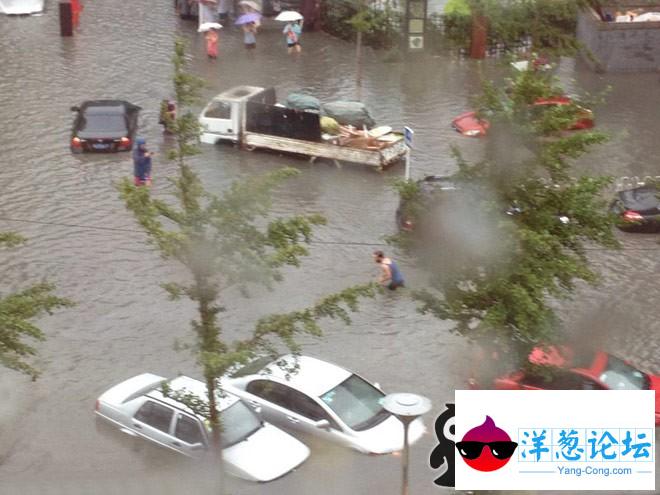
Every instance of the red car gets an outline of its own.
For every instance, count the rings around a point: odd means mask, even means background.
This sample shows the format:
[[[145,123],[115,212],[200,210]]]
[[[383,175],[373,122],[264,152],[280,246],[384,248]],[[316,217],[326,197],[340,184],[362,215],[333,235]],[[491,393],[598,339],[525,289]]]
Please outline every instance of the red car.
[[[577,120],[566,130],[577,130],[593,128],[594,124],[593,112],[590,110],[577,105],[578,113]],[[554,97],[537,99],[533,106],[536,107],[543,107],[569,105],[573,103],[569,97],[565,96],[556,96]]]
[[[656,399],[655,414],[655,424],[660,426],[660,377],[642,372],[627,362],[603,351],[580,353],[566,346],[551,346],[543,348],[536,348],[529,354],[529,363],[556,368],[551,374],[537,374],[523,369],[498,378],[494,382],[495,389],[504,390],[647,390],[654,390]]]
[[[478,137],[485,136],[491,124],[485,119],[478,119],[475,111],[470,111],[457,116],[452,122],[452,127],[463,135],[471,137]],[[588,109],[578,106],[579,111],[577,120],[566,130],[575,130],[588,129],[594,127],[594,120],[592,111]],[[537,99],[532,107],[545,108],[552,106],[570,105],[572,101],[568,96],[556,96],[554,97]]]
[[[463,135],[471,137],[481,137],[486,135],[491,124],[486,120],[477,118],[475,110],[458,115],[452,122],[452,126],[455,130]]]

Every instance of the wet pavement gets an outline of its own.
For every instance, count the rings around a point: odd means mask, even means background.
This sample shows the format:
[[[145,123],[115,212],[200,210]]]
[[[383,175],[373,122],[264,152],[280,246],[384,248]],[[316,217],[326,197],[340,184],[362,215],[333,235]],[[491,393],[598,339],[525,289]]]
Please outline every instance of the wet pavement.
[[[171,377],[179,372],[199,376],[192,356],[174,350],[173,341],[190,337],[191,306],[170,302],[158,284],[185,275],[181,267],[160,259],[120,200],[113,184],[133,170],[129,154],[82,156],[69,153],[68,142],[72,116],[68,108],[84,100],[105,97],[126,99],[142,107],[140,132],[156,152],[154,193],[165,193],[176,168],[162,158],[168,145],[157,123],[160,99],[170,97],[171,47],[177,31],[190,41],[191,69],[207,81],[203,100],[235,84],[275,85],[281,97],[298,88],[310,88],[322,100],[354,97],[354,46],[319,33],[304,34],[301,58],[288,57],[278,26],[267,22],[254,52],[245,52],[239,32],[229,27],[220,33],[220,59],[208,61],[194,23],[177,20],[168,3],[155,7],[145,0],[135,0],[129,9],[118,0],[86,4],[80,31],[73,39],[60,39],[55,4],[41,17],[0,18],[0,80],[2,153],[0,160],[0,230],[17,230],[30,239],[24,248],[2,252],[3,291],[45,278],[57,284],[59,294],[75,300],[78,306],[39,321],[49,339],[39,346],[42,377],[35,383],[4,370],[0,382],[0,493],[214,493],[213,478],[189,463],[137,444],[94,423],[94,399],[111,385],[145,370]],[[257,289],[249,301],[228,293],[222,325],[228,337],[245,335],[258,317],[269,312],[305,307],[322,295],[372,279],[378,273],[370,255],[395,228],[394,216],[397,200],[387,181],[404,173],[400,167],[380,174],[354,166],[335,167],[224,146],[207,146],[191,162],[210,191],[221,192],[232,180],[292,164],[303,173],[276,193],[274,213],[321,212],[329,224],[318,231],[304,268],[291,271],[275,293]],[[429,396],[435,405],[428,426],[455,389],[464,387],[471,356],[467,343],[449,332],[450,324],[419,315],[402,291],[364,302],[350,327],[328,322],[324,339],[303,338],[305,352],[346,366],[383,385],[386,391],[410,391]],[[459,136],[448,126],[452,117],[469,108],[468,96],[479,91],[481,74],[497,78],[503,71],[493,60],[478,63],[441,56],[384,64],[381,53],[366,51],[363,98],[379,124],[414,127],[413,177],[449,173],[455,169],[449,145],[458,144],[468,158],[481,158],[485,142]],[[622,235],[623,251],[591,250],[591,257],[603,276],[600,288],[581,287],[571,300],[556,303],[569,331],[627,358],[650,372],[660,373],[659,242],[658,235]],[[571,89],[583,88],[594,93],[611,86],[607,105],[596,109],[597,125],[613,134],[613,140],[579,163],[582,171],[624,177],[658,175],[658,74],[598,76],[566,58],[558,72]],[[397,493],[400,476],[400,456],[363,456],[311,440],[312,456],[298,471],[265,486],[227,480],[228,494]],[[431,483],[435,475],[426,464],[434,439],[429,435],[412,448],[411,493],[443,493]],[[412,288],[422,286],[424,278],[403,259],[401,263]]]

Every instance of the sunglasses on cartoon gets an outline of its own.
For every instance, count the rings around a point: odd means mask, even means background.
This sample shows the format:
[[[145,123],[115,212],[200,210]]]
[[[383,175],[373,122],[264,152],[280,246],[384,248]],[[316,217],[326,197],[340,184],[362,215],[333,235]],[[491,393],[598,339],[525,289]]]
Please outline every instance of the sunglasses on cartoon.
[[[516,442],[508,441],[480,442],[476,441],[462,441],[455,444],[461,456],[466,459],[477,459],[481,454],[485,446],[488,446],[493,456],[494,457],[501,460],[510,458],[513,454],[518,445]]]

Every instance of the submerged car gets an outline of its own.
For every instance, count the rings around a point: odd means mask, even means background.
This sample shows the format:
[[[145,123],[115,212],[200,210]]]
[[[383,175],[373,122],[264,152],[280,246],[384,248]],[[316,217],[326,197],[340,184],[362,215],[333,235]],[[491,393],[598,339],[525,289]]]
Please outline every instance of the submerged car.
[[[41,13],[44,9],[44,0],[0,0],[0,13],[8,15],[28,15]]]
[[[482,137],[486,135],[488,130],[490,127],[490,123],[488,120],[477,117],[477,111],[468,111],[454,118],[452,122],[452,126],[456,131],[465,136],[472,137]]]
[[[71,151],[75,153],[88,152],[103,152],[126,151],[131,150],[138,123],[138,115],[141,108],[128,102],[119,100],[97,100],[85,102],[79,106],[75,106],[70,109],[76,113],[71,136],[70,145]]]
[[[430,175],[416,182],[421,195],[415,199],[419,202],[415,203],[409,199],[401,198],[395,214],[397,226],[401,231],[407,232],[420,231],[419,223],[424,221],[422,213],[419,209],[424,209],[437,198],[439,193],[455,191],[459,189],[454,179],[448,176]]]
[[[478,117],[476,111],[470,111],[457,116],[452,122],[452,126],[455,130],[463,135],[471,137],[481,137],[487,135],[491,123],[486,119]],[[567,127],[566,130],[577,130],[593,128],[595,124],[592,111],[577,105],[577,111],[576,120]],[[541,98],[537,99],[531,106],[532,112],[538,111],[545,108],[575,104],[571,98],[567,96],[553,96],[555,97]]]
[[[655,390],[655,423],[660,426],[660,376],[645,373],[626,361],[602,351],[578,351],[566,346],[548,346],[534,348],[528,357],[529,363],[550,372],[541,372],[539,368],[531,367],[508,374],[495,379],[495,389],[504,390]]]
[[[447,211],[456,213],[463,209],[468,209],[476,204],[474,198],[478,195],[483,195],[484,191],[468,181],[462,181],[451,176],[430,175],[416,182],[420,193],[413,200],[402,196],[395,214],[396,225],[400,231],[410,233],[415,232],[421,235],[429,228],[433,226],[435,221],[433,212],[438,213],[439,209],[443,208]],[[525,211],[515,204],[503,205],[500,212],[514,218]],[[562,212],[557,212],[556,219],[559,224],[567,225],[573,221]],[[472,209],[470,215],[474,215],[477,210]]]
[[[383,391],[358,375],[339,366],[312,357],[285,355],[273,361],[267,358],[258,360],[233,374],[225,383],[226,389],[256,407],[261,407],[265,418],[283,427],[314,435],[326,440],[350,447],[363,453],[386,454],[403,449],[403,427],[401,422],[382,407]],[[409,426],[409,440],[411,444],[419,440],[425,431],[422,421],[419,417]]]
[[[131,378],[111,388],[101,395],[96,402],[95,413],[129,435],[145,439],[157,445],[190,457],[202,457],[210,448],[210,433],[203,418],[198,416],[184,404],[163,394],[161,386],[166,379],[157,375],[146,373]],[[300,465],[309,455],[309,449],[298,440],[274,426],[261,420],[255,411],[233,395],[223,392],[217,399],[217,406],[221,415],[223,430],[221,437],[224,466],[230,474],[252,481],[267,482],[283,476]],[[167,382],[171,391],[189,393],[204,400],[206,396],[206,386],[203,382],[184,376],[180,376]]]
[[[616,198],[612,203],[610,207],[610,211],[618,216],[620,220],[618,226],[621,230],[628,231],[660,231],[660,189],[657,185],[652,184],[618,192]]]

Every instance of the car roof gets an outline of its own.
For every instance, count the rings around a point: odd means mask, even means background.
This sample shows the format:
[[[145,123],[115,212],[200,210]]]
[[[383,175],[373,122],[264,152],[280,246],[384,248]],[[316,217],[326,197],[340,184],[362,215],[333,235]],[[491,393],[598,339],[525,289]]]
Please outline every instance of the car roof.
[[[205,400],[207,391],[205,383],[201,381],[182,375],[170,380],[168,383],[173,392],[178,392],[191,393]],[[159,387],[144,395],[169,404],[174,407],[186,410],[191,413],[194,412],[182,403],[171,398],[164,396]],[[219,411],[225,410],[239,400],[237,397],[222,390],[222,396],[218,396],[217,407]]]
[[[528,359],[530,363],[538,365],[551,366],[567,369],[573,368],[588,369],[592,368],[597,356],[603,353],[595,352],[583,347],[575,348],[563,345],[536,346],[530,353]]]
[[[655,185],[645,185],[632,189],[624,190],[619,192],[618,195],[624,203],[626,207],[637,209],[647,209],[660,204],[660,189]]]
[[[253,86],[243,85],[225,91],[215,96],[212,100],[222,100],[241,101],[249,98],[264,91],[265,88]]]
[[[289,354],[279,358],[262,369],[260,375],[270,376],[293,387],[310,396],[318,397],[340,384],[351,376],[352,372],[334,364],[315,358],[307,356],[296,356]],[[291,373],[279,366],[278,363],[283,363],[285,367],[289,368],[297,364],[297,372]]]
[[[123,114],[132,109],[139,109],[141,108],[124,100],[94,100],[90,101],[85,101],[79,108],[87,114],[101,114],[106,115],[119,114]]]

